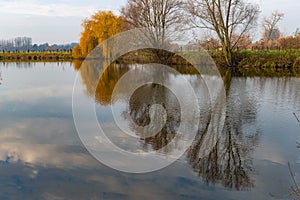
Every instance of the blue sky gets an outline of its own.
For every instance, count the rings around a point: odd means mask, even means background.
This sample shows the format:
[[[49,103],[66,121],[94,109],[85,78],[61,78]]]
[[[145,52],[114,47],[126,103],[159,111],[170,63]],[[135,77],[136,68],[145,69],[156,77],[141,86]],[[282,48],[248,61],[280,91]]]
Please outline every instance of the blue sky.
[[[1,23],[0,39],[6,39],[18,36],[28,36],[32,37],[34,43],[42,43],[47,42],[51,44],[54,43],[64,43],[77,42],[82,31],[81,24],[82,20],[90,16],[98,10],[112,10],[117,14],[119,10],[126,2],[126,0],[44,0],[0,0],[0,25]],[[274,9],[285,13],[284,20],[279,25],[282,32],[286,35],[292,34],[300,24],[300,15],[299,11],[300,7],[300,0],[252,0],[255,2],[260,4],[262,13],[258,22],[260,25],[263,16],[269,16]],[[253,35],[257,38],[260,38],[260,33],[258,29]]]

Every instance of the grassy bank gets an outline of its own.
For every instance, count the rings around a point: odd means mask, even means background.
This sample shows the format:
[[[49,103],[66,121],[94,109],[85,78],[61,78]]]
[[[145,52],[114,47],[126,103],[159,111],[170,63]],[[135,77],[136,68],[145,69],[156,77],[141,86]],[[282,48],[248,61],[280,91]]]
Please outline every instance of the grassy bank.
[[[234,68],[235,73],[242,75],[259,76],[300,76],[300,50],[288,50],[280,51],[276,50],[256,51],[247,50],[243,51],[238,51],[234,52],[235,67]],[[148,50],[139,52],[133,52],[119,58],[117,62],[126,64],[139,63],[161,63],[176,66],[179,68],[184,65],[188,65],[188,63],[180,57],[166,52],[152,52]],[[19,61],[34,62],[69,61],[74,60],[70,52],[37,52],[5,53],[0,52],[0,62],[14,62]],[[219,68],[227,68],[224,61],[221,51],[209,51],[209,53]],[[193,54],[193,51],[183,53]],[[156,56],[160,54],[164,56]]]
[[[231,68],[235,75],[246,76],[296,76],[300,77],[300,50],[261,50],[259,51],[245,50],[243,51],[238,51],[234,52],[234,57],[235,65]],[[148,53],[141,53],[137,55],[136,53],[132,53],[124,56],[121,60],[121,62],[128,63],[132,63],[137,62],[141,63],[146,62],[146,63],[159,61],[152,55]],[[210,51],[208,52],[215,62],[221,71],[224,69],[228,69],[225,62],[221,51]],[[176,55],[170,58],[168,63],[165,64],[182,65],[187,65],[186,61]],[[192,54],[196,52],[191,51],[187,51],[183,54]]]
[[[253,76],[258,76],[256,75],[265,76],[300,76],[300,50],[287,50],[283,51],[273,50],[268,50],[264,51],[241,51],[235,52],[236,71],[242,75]],[[218,66],[222,61],[221,55],[217,55],[211,54]]]
[[[232,67],[233,71],[238,75],[265,76],[300,76],[300,50],[264,50],[257,51],[247,50],[242,51],[238,51],[234,52],[234,56],[235,66]],[[134,63],[138,62],[141,63],[158,62],[160,63],[156,56],[146,51],[146,53],[131,53],[121,58],[120,61],[126,63]],[[228,69],[225,62],[221,51],[210,51],[208,52],[215,62],[217,66],[221,69]],[[169,58],[167,62],[162,64],[183,65],[187,65],[186,61],[179,57],[175,55],[171,56],[167,54]],[[196,53],[193,51],[187,51],[183,54],[191,54]]]
[[[300,67],[300,50],[263,50],[257,51],[245,50],[243,51],[238,51],[234,52],[234,58],[236,66],[236,67],[243,68],[247,68],[251,67],[258,68],[290,68],[294,67],[295,68]],[[224,61],[222,57],[222,52],[218,51],[211,51],[210,54],[218,65],[218,66],[222,66],[224,65]]]
[[[234,51],[234,59],[235,67],[240,68],[300,68],[300,50],[266,50],[255,51],[249,50],[242,51]],[[119,60],[126,63],[137,62],[148,62],[159,61],[156,56],[152,54],[147,51],[140,53],[131,53],[126,55]],[[221,51],[210,51],[208,52],[215,62],[218,67],[225,67],[226,65]],[[166,54],[168,58],[173,57],[167,60],[172,64],[177,64],[182,65],[185,61],[181,59],[175,55],[174,56]],[[183,54],[193,54],[195,51],[187,51]]]
[[[70,61],[74,58],[72,58],[72,54],[69,52],[13,52],[9,53],[5,52],[6,53],[1,52],[0,55],[0,61],[6,62],[23,61],[27,61],[25,62],[32,61],[36,62],[41,61]]]

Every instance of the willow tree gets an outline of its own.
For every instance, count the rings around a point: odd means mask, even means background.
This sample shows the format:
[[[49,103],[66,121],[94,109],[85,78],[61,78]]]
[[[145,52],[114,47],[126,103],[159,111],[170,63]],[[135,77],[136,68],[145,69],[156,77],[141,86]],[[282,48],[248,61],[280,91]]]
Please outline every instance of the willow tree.
[[[186,9],[190,16],[189,20],[194,28],[201,28],[208,29],[215,33],[219,40],[222,47],[224,57],[227,65],[234,66],[233,51],[236,47],[245,34],[247,34],[251,28],[255,25],[257,17],[259,13],[259,8],[257,4],[250,3],[246,0],[187,0],[187,4]]]
[[[123,17],[120,17],[113,14],[113,12],[109,11],[99,11],[88,19],[84,20],[82,24],[83,28],[83,30],[81,34],[81,36],[78,47],[74,48],[73,55],[76,58],[81,57],[85,57],[99,44],[110,37],[126,29],[125,23]]]

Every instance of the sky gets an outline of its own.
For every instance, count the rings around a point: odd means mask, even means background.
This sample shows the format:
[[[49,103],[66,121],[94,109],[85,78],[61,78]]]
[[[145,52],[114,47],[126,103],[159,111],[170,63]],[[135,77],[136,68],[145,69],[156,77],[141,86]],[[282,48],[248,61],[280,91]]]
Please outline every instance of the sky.
[[[111,10],[118,14],[121,7],[126,4],[126,0],[21,0],[0,0],[0,22],[1,26],[0,33],[0,39],[7,39],[20,36],[25,36],[32,37],[34,43],[40,44],[48,42],[50,44],[56,43],[59,44],[64,44],[74,42],[78,42],[82,29],[81,24],[84,19],[89,17],[96,12],[100,10]],[[259,4],[261,11],[258,23],[260,25],[264,16],[268,16],[275,10],[285,13],[284,19],[279,24],[280,29],[284,35],[292,35],[300,25],[300,15],[299,11],[300,5],[300,0],[251,0],[254,2]],[[254,38],[260,38],[259,25],[257,30],[253,32]]]

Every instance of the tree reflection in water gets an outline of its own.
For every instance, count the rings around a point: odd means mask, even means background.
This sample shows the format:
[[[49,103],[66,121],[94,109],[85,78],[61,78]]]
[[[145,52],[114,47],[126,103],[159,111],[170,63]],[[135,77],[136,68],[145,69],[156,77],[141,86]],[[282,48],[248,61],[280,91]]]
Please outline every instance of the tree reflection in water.
[[[254,145],[256,142],[257,137],[245,137],[240,133],[233,132],[228,121],[228,117],[227,116],[222,138],[221,136],[215,146],[214,146],[212,151],[206,156],[202,158],[197,155],[200,150],[202,145],[201,134],[193,145],[188,152],[187,159],[194,169],[203,180],[208,184],[215,184],[220,183],[224,186],[228,188],[233,188],[239,190],[253,187],[253,181],[248,174],[252,171],[252,163],[251,158],[249,154],[253,149]]]
[[[220,184],[225,187],[237,190],[249,189],[254,186],[254,180],[250,177],[253,170],[252,154],[257,143],[259,134],[257,129],[245,133],[243,127],[255,122],[256,118],[256,103],[253,98],[242,93],[238,102],[234,96],[235,88],[230,88],[231,82],[231,74],[227,72],[224,79],[227,96],[227,112],[223,129],[217,132],[218,128],[209,129],[209,124],[212,123],[214,127],[218,127],[221,119],[213,119],[210,114],[210,110],[205,111],[201,119],[201,124],[199,124],[199,130],[194,142],[186,154],[186,159],[193,168],[196,173],[201,177],[206,184]],[[145,126],[149,124],[151,119],[155,119],[161,112],[161,110],[153,110],[149,113],[151,105],[156,104],[160,104],[166,111],[166,122],[161,131],[155,135],[147,138],[141,137],[145,150],[150,148],[157,150],[167,145],[173,139],[180,124],[180,107],[177,98],[170,90],[159,84],[147,84],[135,91],[129,103],[129,110],[123,112],[128,112],[135,123],[140,126]],[[81,76],[88,92],[96,87],[96,101],[102,105],[107,105],[115,102],[110,102],[111,95],[116,84],[120,77],[131,68],[128,66],[113,65],[107,69],[99,80],[93,72],[89,71],[81,71]],[[155,76],[163,81],[170,80],[174,74],[156,74]],[[211,141],[218,140],[211,143],[213,149],[204,156],[202,152]],[[153,76],[152,74],[138,74],[142,71],[137,70],[137,74],[141,79],[144,76]],[[141,136],[148,133],[137,133]],[[185,70],[183,66],[180,71],[189,71]],[[244,91],[240,87],[238,91]],[[192,75],[186,75],[188,78]],[[88,85],[92,83],[94,86]],[[94,85],[97,81],[97,86]]]
[[[258,141],[258,129],[249,134],[245,134],[243,131],[243,126],[250,124],[256,120],[256,114],[255,103],[251,97],[245,97],[238,102],[232,97],[235,91],[230,89],[231,80],[230,73],[226,73],[226,77],[224,77],[227,91],[227,112],[225,120],[225,124],[221,136],[211,152],[206,157],[199,157],[198,153],[202,147],[203,143],[202,138],[204,134],[214,134],[212,133],[208,133],[206,128],[203,133],[198,134],[198,137],[193,145],[188,152],[187,159],[194,169],[207,184],[213,184],[221,183],[224,187],[240,190],[250,188],[254,186],[254,182],[249,175],[252,171],[252,153]],[[212,122],[209,119],[207,126]],[[214,124],[214,126],[218,126],[218,124]]]
[[[150,108],[152,105],[159,104],[165,109],[166,113],[166,122],[161,131],[153,136],[145,137],[145,135],[152,132],[145,129],[143,133],[136,133],[144,139],[145,144],[150,144],[154,150],[158,150],[167,145],[174,138],[177,131],[180,125],[180,105],[176,97],[170,90],[163,86],[158,84],[148,84],[136,90],[132,96],[129,103],[129,110],[130,116],[137,125],[145,127],[150,123],[150,119],[154,120],[156,125],[163,122],[155,119],[161,119],[160,114],[162,113],[159,107],[155,109],[150,112]]]

